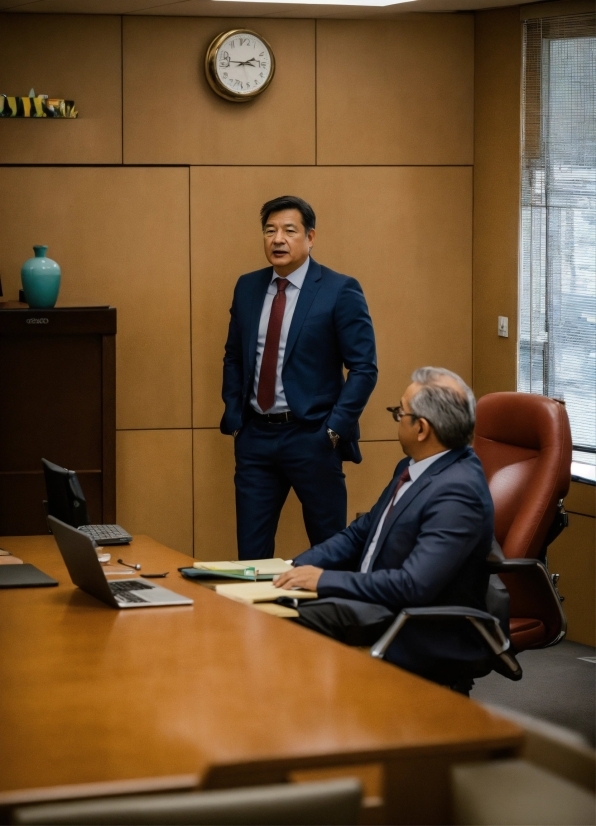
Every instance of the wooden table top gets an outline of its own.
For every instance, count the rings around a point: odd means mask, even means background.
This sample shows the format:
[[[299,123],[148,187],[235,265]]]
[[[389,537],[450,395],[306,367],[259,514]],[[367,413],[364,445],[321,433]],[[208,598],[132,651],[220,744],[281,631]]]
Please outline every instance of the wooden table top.
[[[260,763],[282,759],[297,767],[308,764],[307,758],[342,755],[359,760],[385,756],[410,757],[518,747],[521,736],[519,729],[469,700],[310,631],[225,598],[182,578],[176,569],[193,561],[147,537],[137,536],[130,547],[113,549],[113,557],[142,563],[144,572],[171,571],[167,579],[155,581],[194,599],[194,606],[115,611],[75,587],[71,582],[52,536],[0,538],[0,546],[60,581],[57,588],[1,589],[0,730],[4,750],[0,778],[0,804],[27,798],[26,789],[185,775],[200,781],[211,767]]]

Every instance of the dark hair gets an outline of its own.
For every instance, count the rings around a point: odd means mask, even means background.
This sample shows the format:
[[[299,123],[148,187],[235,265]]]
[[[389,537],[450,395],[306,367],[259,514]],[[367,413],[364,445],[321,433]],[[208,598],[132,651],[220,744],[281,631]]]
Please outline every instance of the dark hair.
[[[271,214],[284,210],[295,209],[300,212],[306,233],[315,228],[316,222],[316,216],[314,211],[310,205],[302,199],[296,196],[284,195],[273,199],[265,203],[261,208],[260,215],[262,228],[264,228]]]

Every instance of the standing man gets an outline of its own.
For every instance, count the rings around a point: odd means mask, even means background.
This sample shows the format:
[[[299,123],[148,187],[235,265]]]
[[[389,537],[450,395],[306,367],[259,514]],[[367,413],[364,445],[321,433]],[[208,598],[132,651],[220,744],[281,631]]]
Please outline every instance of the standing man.
[[[305,526],[311,545],[319,544],[346,527],[346,493],[342,459],[360,463],[358,420],[376,383],[377,373],[374,331],[360,284],[317,263],[309,256],[315,239],[315,213],[309,204],[295,196],[281,196],[262,205],[261,214],[265,256],[272,266],[241,276],[235,288],[228,337],[225,348],[222,396],[226,407],[220,426],[222,433],[234,436],[236,465],[235,481],[238,549],[240,560],[273,557],[278,519],[290,489],[294,489],[302,505]]]

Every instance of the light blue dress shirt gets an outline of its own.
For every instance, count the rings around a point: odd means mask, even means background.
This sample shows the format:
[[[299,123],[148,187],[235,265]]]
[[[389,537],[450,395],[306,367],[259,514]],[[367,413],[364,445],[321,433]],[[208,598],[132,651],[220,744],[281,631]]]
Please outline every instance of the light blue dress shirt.
[[[251,403],[252,407],[259,413],[282,413],[290,410],[286,400],[282,380],[282,371],[287,339],[292,319],[300,293],[310,262],[310,256],[301,266],[286,278],[288,285],[285,291],[286,303],[281,330],[279,346],[275,388],[275,401],[273,406],[265,411],[261,410],[256,398],[262,360],[273,299],[277,293],[277,285],[274,280],[279,277],[274,271],[266,293],[260,318],[258,334],[255,373]]]
[[[417,479],[437,460],[450,451],[446,450],[417,462],[410,458],[409,474],[410,472],[410,481],[404,483],[392,498],[386,508],[378,524],[377,529],[370,544],[365,557],[361,565],[361,572],[366,573],[368,570],[387,516],[391,507],[395,505]]]

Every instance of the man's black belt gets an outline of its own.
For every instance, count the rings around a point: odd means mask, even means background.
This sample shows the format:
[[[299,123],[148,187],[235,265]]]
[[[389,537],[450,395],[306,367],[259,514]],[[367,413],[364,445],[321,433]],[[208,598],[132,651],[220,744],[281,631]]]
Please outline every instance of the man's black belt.
[[[254,419],[271,424],[282,424],[292,422],[296,420],[296,418],[293,413],[289,411],[281,413],[265,414],[261,414],[253,409],[251,411],[251,415]]]

